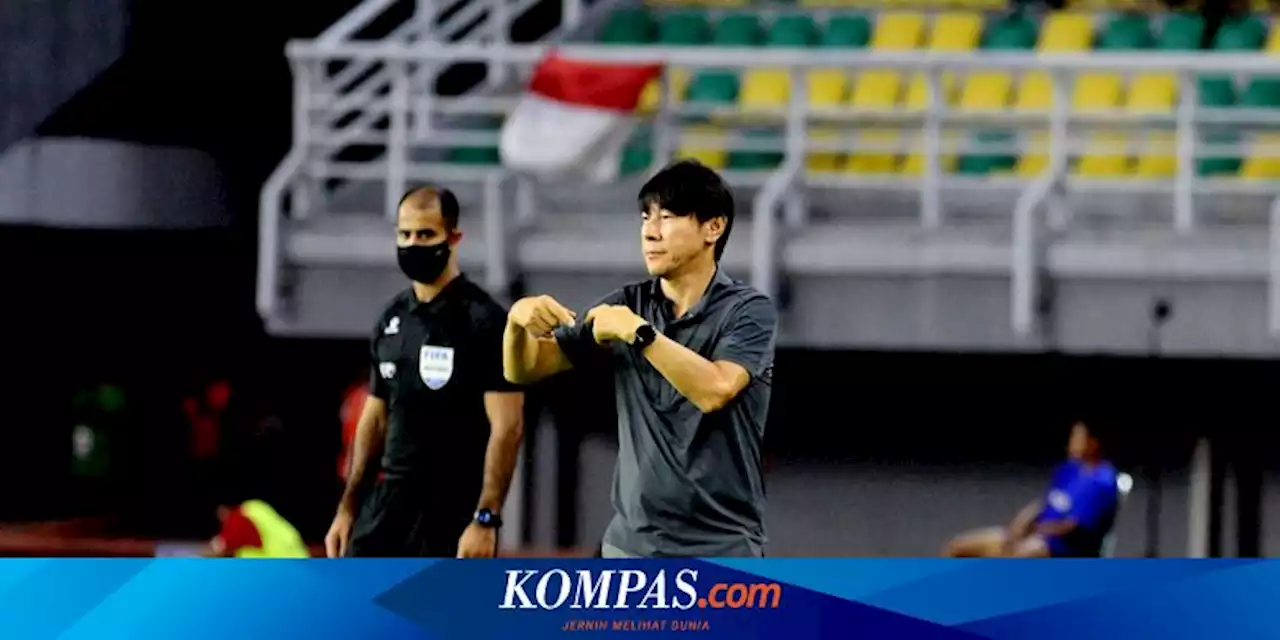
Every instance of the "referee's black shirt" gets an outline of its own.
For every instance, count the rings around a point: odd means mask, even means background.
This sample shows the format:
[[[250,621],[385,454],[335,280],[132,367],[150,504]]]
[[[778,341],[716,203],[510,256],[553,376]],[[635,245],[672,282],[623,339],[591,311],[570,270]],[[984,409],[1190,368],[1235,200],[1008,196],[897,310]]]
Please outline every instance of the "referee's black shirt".
[[[431,488],[429,506],[473,510],[482,490],[484,458],[491,427],[482,401],[486,392],[520,390],[504,379],[502,367],[502,338],[507,313],[488,293],[460,274],[428,302],[419,302],[411,288],[394,297],[380,316],[371,338],[371,394],[387,402],[388,426],[381,467],[386,478],[420,482]]]

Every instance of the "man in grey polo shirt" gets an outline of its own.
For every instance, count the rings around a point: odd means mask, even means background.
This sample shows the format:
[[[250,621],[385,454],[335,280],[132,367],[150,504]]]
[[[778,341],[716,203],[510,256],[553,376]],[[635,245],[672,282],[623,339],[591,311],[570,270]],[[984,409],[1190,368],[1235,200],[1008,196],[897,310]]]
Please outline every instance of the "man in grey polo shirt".
[[[524,298],[511,307],[504,335],[504,372],[508,381],[526,385],[572,368],[612,372],[619,424],[619,451],[613,486],[614,517],[603,537],[604,557],[654,556],[747,557],[764,554],[762,447],[772,381],[777,313],[767,296],[729,277],[717,267],[734,222],[734,199],[719,175],[695,161],[679,161],[665,168],[644,185],[639,195],[641,241],[646,269],[654,279],[625,286],[603,298],[580,318],[547,295]]]

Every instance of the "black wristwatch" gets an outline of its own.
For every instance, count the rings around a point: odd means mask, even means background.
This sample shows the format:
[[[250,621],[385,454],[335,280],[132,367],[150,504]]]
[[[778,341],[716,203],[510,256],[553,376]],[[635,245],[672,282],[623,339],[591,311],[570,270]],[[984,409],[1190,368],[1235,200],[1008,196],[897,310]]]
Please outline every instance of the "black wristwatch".
[[[643,350],[652,344],[656,339],[656,331],[652,325],[646,322],[636,329],[632,346],[638,350]]]
[[[491,528],[497,528],[501,526],[502,522],[501,518],[498,514],[487,508],[482,508],[477,511],[474,516],[474,522],[484,527]]]

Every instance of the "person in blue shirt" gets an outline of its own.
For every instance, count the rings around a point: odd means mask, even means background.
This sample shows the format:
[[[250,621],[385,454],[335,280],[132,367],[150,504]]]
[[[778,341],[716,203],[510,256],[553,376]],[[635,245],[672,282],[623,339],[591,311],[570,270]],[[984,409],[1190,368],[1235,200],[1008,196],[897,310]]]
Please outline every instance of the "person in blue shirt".
[[[1073,425],[1068,445],[1068,460],[1057,468],[1045,493],[1022,509],[1008,526],[986,528],[964,533],[951,541],[943,552],[950,557],[997,557],[1030,558],[1099,557],[1104,541],[1114,524],[1119,498],[1117,469],[1105,458],[1097,426],[1078,421]]]

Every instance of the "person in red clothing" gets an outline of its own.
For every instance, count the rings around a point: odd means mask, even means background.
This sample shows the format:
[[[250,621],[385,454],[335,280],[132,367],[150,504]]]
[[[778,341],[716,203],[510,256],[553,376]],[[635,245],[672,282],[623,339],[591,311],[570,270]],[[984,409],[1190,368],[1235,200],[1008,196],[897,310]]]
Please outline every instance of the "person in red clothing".
[[[230,501],[218,507],[217,514],[221,524],[219,533],[210,541],[208,550],[205,555],[212,557],[271,558],[310,558],[309,551],[297,529],[267,503],[256,498],[241,502]]]
[[[261,536],[255,524],[243,513],[242,509],[237,506],[220,505],[216,511],[221,525],[220,531],[210,542],[211,555],[217,557],[234,557],[242,548],[261,548],[263,544]]]

